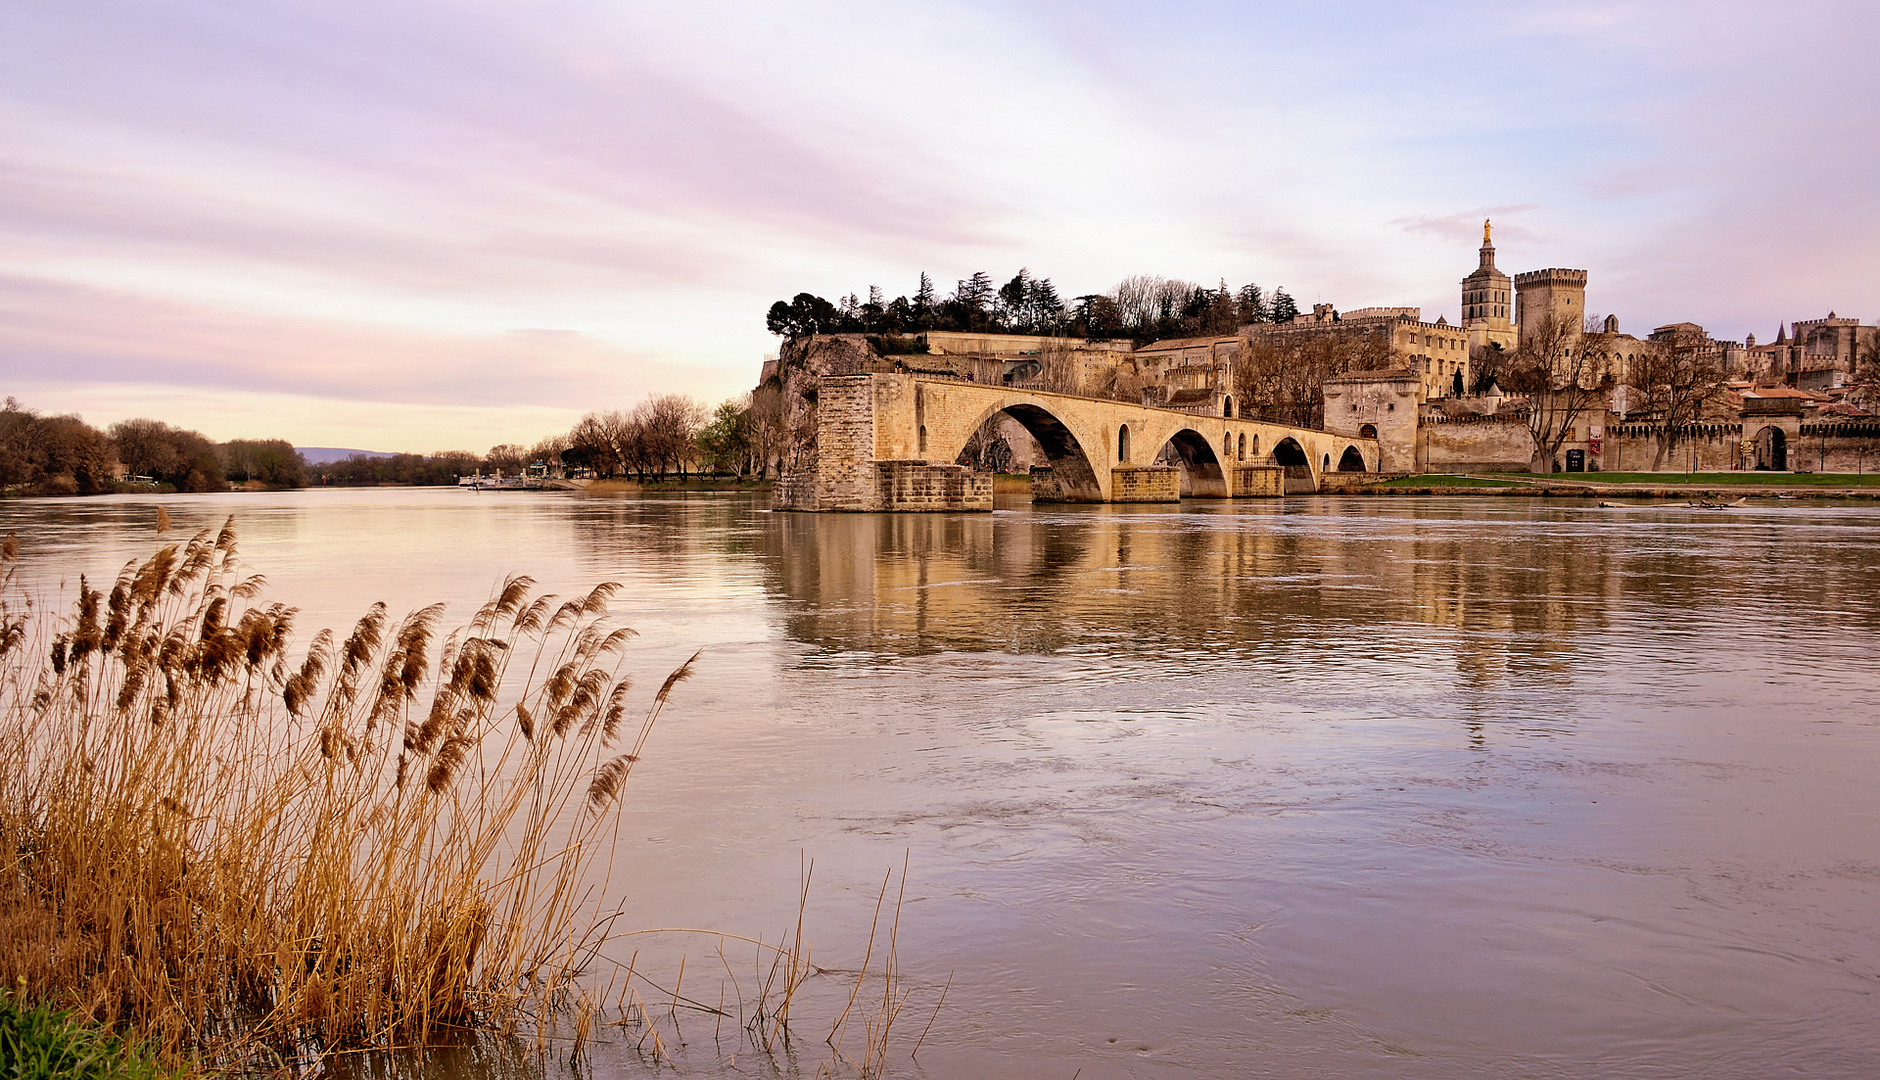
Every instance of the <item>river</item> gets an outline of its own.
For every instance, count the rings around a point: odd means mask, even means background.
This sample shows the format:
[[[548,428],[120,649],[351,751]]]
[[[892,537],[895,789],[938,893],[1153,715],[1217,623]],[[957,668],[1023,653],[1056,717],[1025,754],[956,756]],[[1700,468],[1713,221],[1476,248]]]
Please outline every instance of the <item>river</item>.
[[[1011,501],[989,516],[770,514],[761,495],[620,496],[387,489],[0,502],[0,529],[18,531],[34,587],[51,594],[152,551],[159,502],[185,534],[235,516],[244,560],[313,628],[347,626],[376,599],[401,612],[443,599],[461,620],[505,574],[526,573],[560,594],[617,579],[616,616],[640,632],[630,664],[650,685],[699,648],[698,676],[679,688],[629,785],[615,870],[634,926],[701,927],[774,940],[795,925],[800,864],[815,860],[805,931],[825,967],[806,991],[825,1012],[848,995],[885,873],[909,867],[896,949],[908,1002],[890,1044],[891,1077],[1861,1077],[1880,1069],[1880,610],[1880,508],[1771,501],[1723,511],[1500,498],[1296,498],[1158,507],[1046,507]],[[789,1057],[765,1059],[727,1025],[682,1014],[663,1038],[684,1076],[811,1074],[829,1056],[818,1029]],[[727,977],[712,940],[666,936],[621,943],[649,971],[687,957],[686,995],[716,1002]],[[650,1073],[646,1057],[612,1044],[596,1053],[598,1075]]]

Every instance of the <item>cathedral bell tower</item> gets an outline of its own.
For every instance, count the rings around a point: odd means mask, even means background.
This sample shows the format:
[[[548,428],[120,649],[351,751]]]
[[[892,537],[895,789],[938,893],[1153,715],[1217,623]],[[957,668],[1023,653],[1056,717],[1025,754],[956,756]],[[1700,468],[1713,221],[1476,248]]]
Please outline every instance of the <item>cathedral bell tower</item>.
[[[1497,269],[1494,262],[1495,248],[1492,242],[1491,223],[1485,220],[1478,268],[1462,280],[1462,304],[1461,321],[1469,333],[1470,353],[1472,360],[1498,343],[1503,350],[1512,350],[1517,343],[1517,334],[1513,319],[1513,283],[1510,277]]]

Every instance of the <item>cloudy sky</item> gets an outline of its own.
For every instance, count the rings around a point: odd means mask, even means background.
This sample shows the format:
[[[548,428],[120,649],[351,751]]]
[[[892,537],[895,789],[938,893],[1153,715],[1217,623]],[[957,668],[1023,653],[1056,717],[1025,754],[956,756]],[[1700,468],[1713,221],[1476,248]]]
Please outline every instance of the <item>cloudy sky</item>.
[[[1502,269],[1588,268],[1590,306],[1636,331],[1687,318],[1731,339],[1822,314],[1880,316],[1880,5],[1863,2],[1355,3],[1058,2],[788,3],[437,0],[8,0],[0,6],[0,365],[6,392],[43,411],[78,411],[94,423],[152,415],[217,437],[281,436],[300,444],[427,450],[535,440],[594,410],[673,390],[714,401],[748,388],[775,341],[762,327],[768,303],[799,291],[911,293],[923,269],[945,288],[978,268],[1003,278],[1025,265],[1071,295],[1104,289],[1129,272],[1287,287],[1302,303],[1413,304],[1454,319],[1484,216],[1495,217]]]

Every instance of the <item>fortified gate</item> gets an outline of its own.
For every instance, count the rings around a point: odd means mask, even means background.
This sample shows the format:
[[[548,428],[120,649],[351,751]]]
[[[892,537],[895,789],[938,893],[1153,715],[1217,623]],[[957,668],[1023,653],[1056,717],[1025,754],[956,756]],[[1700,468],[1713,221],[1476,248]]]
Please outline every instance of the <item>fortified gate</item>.
[[[803,469],[783,475],[772,499],[777,509],[815,511],[951,511],[992,509],[992,477],[955,463],[976,430],[1000,412],[1022,424],[1041,448],[1050,467],[1033,469],[1033,498],[1042,502],[1175,502],[1184,496],[1221,498],[1267,496],[1317,491],[1324,471],[1375,472],[1379,464],[1377,440],[1234,417],[1230,398],[1217,416],[919,374],[874,373],[823,377],[817,396],[817,450]],[[1179,465],[1154,465],[1164,447],[1172,447]]]

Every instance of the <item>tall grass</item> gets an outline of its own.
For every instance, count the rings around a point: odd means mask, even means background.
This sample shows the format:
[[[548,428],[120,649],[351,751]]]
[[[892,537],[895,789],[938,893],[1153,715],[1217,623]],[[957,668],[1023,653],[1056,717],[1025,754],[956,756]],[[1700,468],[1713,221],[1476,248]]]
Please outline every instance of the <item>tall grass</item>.
[[[233,523],[127,564],[107,587],[82,580],[70,611],[40,610],[17,584],[18,547],[10,536],[0,552],[0,983],[153,1042],[169,1060],[260,1065],[347,1049],[427,1044],[462,1028],[529,1029],[577,1001],[575,981],[612,927],[606,904],[619,796],[661,709],[693,661],[675,669],[644,706],[632,705],[621,653],[633,631],[609,624],[610,583],[568,600],[537,594],[530,578],[512,578],[460,629],[440,634],[441,604],[396,619],[377,603],[342,638],[322,629],[303,652],[294,649],[295,610],[264,600],[262,578],[240,575]]]

